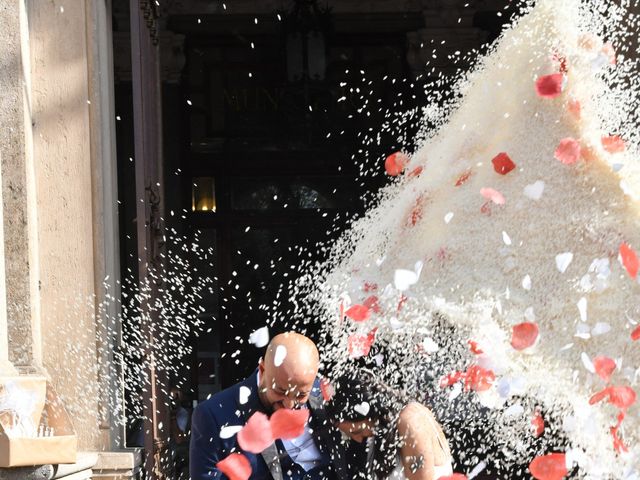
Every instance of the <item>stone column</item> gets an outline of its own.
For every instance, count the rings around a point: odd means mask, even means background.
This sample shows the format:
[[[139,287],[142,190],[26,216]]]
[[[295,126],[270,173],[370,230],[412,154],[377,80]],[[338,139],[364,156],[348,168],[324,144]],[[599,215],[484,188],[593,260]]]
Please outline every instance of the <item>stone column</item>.
[[[5,267],[2,273],[6,281],[7,327],[9,339],[9,359],[17,366],[41,365],[41,351],[38,278],[37,260],[35,187],[31,132],[30,63],[28,24],[24,0],[7,0],[0,5],[0,29],[3,33],[3,40],[0,44],[0,114],[0,152],[2,156],[2,197],[4,213],[4,247]]]
[[[5,272],[4,249],[0,249],[0,377],[6,376],[18,374],[9,359],[7,321]],[[0,201],[0,242],[4,245],[3,211],[2,204]],[[0,185],[1,183],[1,171],[0,173]],[[0,164],[2,155],[0,153]],[[1,191],[0,193],[0,199],[2,198]]]

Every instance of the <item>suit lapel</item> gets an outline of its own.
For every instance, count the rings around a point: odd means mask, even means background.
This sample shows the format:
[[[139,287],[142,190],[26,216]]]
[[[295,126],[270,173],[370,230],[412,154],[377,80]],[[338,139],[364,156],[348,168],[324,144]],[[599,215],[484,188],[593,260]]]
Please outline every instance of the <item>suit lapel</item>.
[[[283,478],[279,455],[275,442],[274,442],[261,453],[261,455],[265,462],[274,480],[282,480]]]
[[[329,420],[324,409],[322,397],[311,395],[308,402],[312,413],[312,424],[314,432],[314,436],[319,446],[322,446],[322,450],[329,452],[331,463],[339,480],[348,480],[346,463],[343,450],[336,439]]]

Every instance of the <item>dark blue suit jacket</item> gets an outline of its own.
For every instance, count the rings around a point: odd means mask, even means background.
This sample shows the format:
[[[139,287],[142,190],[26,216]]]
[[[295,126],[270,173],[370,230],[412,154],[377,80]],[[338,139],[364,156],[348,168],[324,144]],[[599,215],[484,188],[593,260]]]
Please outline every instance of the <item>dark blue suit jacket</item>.
[[[195,408],[192,418],[190,453],[190,470],[191,480],[206,480],[227,478],[216,467],[216,463],[222,460],[232,452],[241,452],[248,458],[252,469],[251,480],[281,480],[283,476],[281,463],[282,453],[273,445],[259,455],[244,451],[237,445],[236,434],[226,439],[220,439],[220,430],[226,426],[243,426],[252,414],[264,409],[258,395],[257,370],[245,380],[218,393]],[[316,444],[322,453],[328,455],[334,472],[331,477],[341,480],[349,480],[343,447],[340,444],[340,437],[338,432],[326,418],[318,381],[316,381],[308,403],[311,413],[311,425]],[[247,403],[240,404],[240,392],[242,387],[246,387],[250,392]]]

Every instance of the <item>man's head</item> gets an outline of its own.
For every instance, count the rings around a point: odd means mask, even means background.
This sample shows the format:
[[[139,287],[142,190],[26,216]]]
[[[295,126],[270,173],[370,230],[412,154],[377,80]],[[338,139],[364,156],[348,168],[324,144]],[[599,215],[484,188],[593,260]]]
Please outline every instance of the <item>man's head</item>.
[[[269,344],[263,359],[259,362],[260,384],[260,399],[267,409],[273,411],[283,408],[292,409],[307,402],[310,393],[319,368],[319,355],[315,344],[308,338],[300,334],[292,332],[287,332],[274,337]]]

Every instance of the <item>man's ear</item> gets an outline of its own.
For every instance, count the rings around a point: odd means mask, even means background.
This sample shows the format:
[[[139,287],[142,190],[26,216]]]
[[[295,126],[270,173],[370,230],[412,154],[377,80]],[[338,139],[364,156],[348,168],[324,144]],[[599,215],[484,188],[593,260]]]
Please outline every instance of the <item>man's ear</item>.
[[[258,365],[259,374],[262,376],[264,374],[265,368],[264,359],[262,358],[260,358]]]

